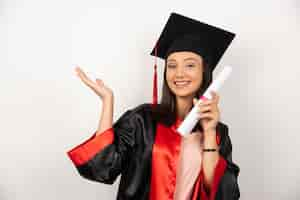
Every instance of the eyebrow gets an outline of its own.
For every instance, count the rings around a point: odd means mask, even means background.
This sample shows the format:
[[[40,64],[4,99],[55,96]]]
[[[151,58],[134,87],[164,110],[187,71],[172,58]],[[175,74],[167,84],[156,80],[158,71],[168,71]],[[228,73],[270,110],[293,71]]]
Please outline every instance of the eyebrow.
[[[190,57],[189,58],[185,58],[184,61],[187,60],[193,60],[198,61],[194,58]],[[171,59],[167,60],[168,62],[173,61],[177,61],[174,59]]]

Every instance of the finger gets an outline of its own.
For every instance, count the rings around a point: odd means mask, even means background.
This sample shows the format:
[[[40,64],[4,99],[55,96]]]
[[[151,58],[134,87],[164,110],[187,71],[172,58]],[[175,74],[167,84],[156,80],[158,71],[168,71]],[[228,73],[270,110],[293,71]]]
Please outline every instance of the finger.
[[[85,73],[86,75],[91,81],[96,82],[97,77],[98,76],[91,72],[87,72]]]
[[[79,66],[78,66],[76,66],[75,70],[78,75],[84,72],[83,71]]]
[[[213,110],[212,109],[212,106],[208,105],[209,106],[200,106],[199,109],[199,113],[203,113],[209,111]]]
[[[83,78],[84,74],[83,70],[79,67],[77,66],[75,69],[75,70],[77,74],[80,78]]]
[[[210,102],[206,102],[202,104],[198,105],[201,107],[202,106],[212,106],[212,108],[216,108],[218,106],[217,102],[210,100]]]
[[[196,98],[193,98],[193,105],[196,105],[198,101]]]
[[[219,99],[219,96],[217,92],[213,91],[211,91],[212,97],[213,97],[212,100],[217,103],[218,103]]]
[[[85,73],[80,67],[76,67],[76,69],[75,69],[78,74],[80,78],[87,78],[86,74]]]
[[[200,119],[206,118],[209,119],[213,119],[214,118],[214,114],[210,112],[206,113],[200,114]]]
[[[218,118],[219,119],[220,118],[220,114],[219,111],[211,111],[213,110],[202,113],[199,113],[200,116],[200,120],[202,118],[217,119]]]
[[[78,71],[78,75],[83,82],[87,85],[91,87],[95,86],[94,82],[88,77],[82,69],[78,67],[77,70]]]
[[[80,69],[77,65],[75,68],[76,75],[78,75]]]
[[[212,91],[210,92],[212,97],[212,101],[215,101],[216,99],[216,92],[214,91]]]
[[[214,102],[211,100],[204,100],[206,101],[201,101],[201,104],[200,102],[199,106],[206,105],[210,105]]]
[[[100,79],[99,80],[97,77],[96,82],[99,86],[104,86],[104,82]]]
[[[81,71],[80,74],[81,75],[83,79],[92,81],[87,74],[88,74],[88,72],[86,73],[83,71]]]

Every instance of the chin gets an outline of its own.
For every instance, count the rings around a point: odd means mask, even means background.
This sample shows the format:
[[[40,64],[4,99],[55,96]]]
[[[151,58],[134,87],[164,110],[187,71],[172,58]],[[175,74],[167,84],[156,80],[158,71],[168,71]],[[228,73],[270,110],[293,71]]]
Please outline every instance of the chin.
[[[178,97],[183,98],[190,97],[194,96],[195,92],[193,91],[180,91],[174,90],[172,91],[176,97]]]

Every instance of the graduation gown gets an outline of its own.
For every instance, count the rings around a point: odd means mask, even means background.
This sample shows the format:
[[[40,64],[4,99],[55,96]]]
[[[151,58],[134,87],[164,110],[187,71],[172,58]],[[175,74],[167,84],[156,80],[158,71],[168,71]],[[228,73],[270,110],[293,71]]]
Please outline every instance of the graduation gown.
[[[112,127],[100,133],[95,132],[92,136],[82,143],[67,151],[67,155],[71,160],[81,176],[89,180],[107,184],[113,184],[117,177],[121,175],[117,196],[117,200],[169,200],[173,199],[176,181],[176,173],[181,141],[181,136],[176,130],[179,124],[177,122],[169,127],[155,121],[151,114],[151,104],[142,104],[132,109],[128,110],[114,123]],[[193,191],[192,200],[234,200],[239,199],[240,195],[237,179],[239,172],[239,167],[232,160],[232,147],[228,132],[228,127],[220,121],[217,126],[217,142],[220,146],[220,158],[215,168],[213,183],[210,194],[205,191],[203,179],[204,175],[202,169],[197,179]]]

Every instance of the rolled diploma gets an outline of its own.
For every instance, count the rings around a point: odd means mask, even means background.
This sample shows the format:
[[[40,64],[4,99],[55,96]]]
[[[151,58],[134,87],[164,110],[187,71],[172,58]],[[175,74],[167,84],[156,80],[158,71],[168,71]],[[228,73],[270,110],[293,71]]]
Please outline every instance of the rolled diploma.
[[[197,105],[201,103],[203,100],[204,99],[212,99],[211,93],[209,92],[213,91],[217,92],[231,73],[232,72],[232,68],[229,66],[225,66],[221,72],[220,72],[216,78],[207,89],[204,93],[202,97],[198,100]],[[178,128],[177,131],[178,132],[183,136],[184,136],[190,133],[193,129],[198,121],[198,106],[194,106],[190,112],[188,114],[184,120]]]

